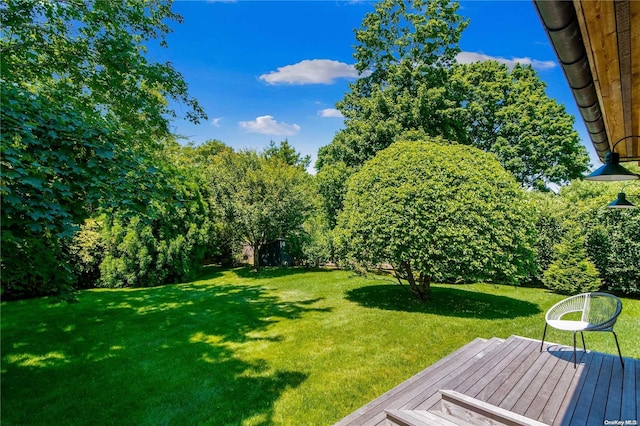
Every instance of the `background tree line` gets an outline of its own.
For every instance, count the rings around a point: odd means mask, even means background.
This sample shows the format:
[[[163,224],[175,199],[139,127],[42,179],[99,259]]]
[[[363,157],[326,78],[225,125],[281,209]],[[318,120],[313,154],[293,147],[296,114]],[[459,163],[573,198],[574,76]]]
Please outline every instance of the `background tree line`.
[[[263,151],[235,151],[218,140],[198,145],[180,144],[167,128],[176,113],[168,107],[170,99],[190,106],[185,118],[196,121],[207,118],[195,99],[189,96],[185,80],[171,65],[148,62],[143,44],[152,40],[163,42],[172,22],[181,22],[168,1],[152,0],[144,6],[128,2],[40,2],[8,0],[0,8],[3,23],[1,44],[2,114],[2,289],[4,298],[68,292],[87,286],[148,286],[193,279],[206,258],[231,263],[241,244],[250,244],[257,253],[271,240],[286,237],[296,258],[314,264],[334,260],[345,266],[390,263],[398,280],[421,298],[428,297],[430,282],[484,280],[509,283],[543,283],[561,292],[600,288],[638,293],[639,265],[638,211],[610,212],[602,208],[621,186],[579,181],[590,164],[573,126],[574,118],[545,93],[544,84],[530,65],[510,68],[492,61],[464,65],[454,62],[467,20],[458,14],[457,2],[381,0],[356,32],[355,60],[361,74],[337,106],[345,117],[345,126],[318,154],[317,175],[308,174],[309,158],[301,157],[287,141],[267,146]],[[562,187],[558,195],[548,191],[551,184]]]

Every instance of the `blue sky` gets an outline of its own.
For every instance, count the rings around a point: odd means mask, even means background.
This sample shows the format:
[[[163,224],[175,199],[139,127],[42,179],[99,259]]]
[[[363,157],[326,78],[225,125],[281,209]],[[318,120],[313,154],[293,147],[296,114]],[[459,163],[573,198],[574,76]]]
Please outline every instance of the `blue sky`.
[[[210,139],[217,139],[237,149],[250,148],[261,150],[272,141],[278,143],[285,139],[302,154],[312,156],[312,166],[319,148],[330,143],[335,135],[345,124],[334,106],[344,95],[356,75],[353,65],[354,30],[359,28],[365,14],[374,10],[374,3],[369,1],[204,1],[176,0],[173,10],[184,17],[184,23],[172,23],[174,31],[167,37],[168,49],[151,47],[148,54],[153,61],[169,61],[184,77],[189,86],[190,95],[198,99],[210,119],[198,125],[177,118],[173,123],[173,131],[197,144]],[[590,154],[592,165],[600,165],[562,71],[531,0],[513,1],[462,1],[459,13],[471,21],[460,41],[459,61],[494,59],[510,64],[520,62],[531,63],[547,86],[547,94],[566,107],[568,112],[576,117],[575,127]],[[178,114],[184,113],[184,106],[176,105]]]

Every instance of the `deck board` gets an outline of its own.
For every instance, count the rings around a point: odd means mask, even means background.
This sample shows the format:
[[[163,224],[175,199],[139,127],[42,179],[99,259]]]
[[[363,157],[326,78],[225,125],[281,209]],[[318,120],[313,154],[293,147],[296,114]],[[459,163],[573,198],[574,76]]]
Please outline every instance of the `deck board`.
[[[621,412],[621,416],[620,420],[630,420],[637,419],[640,414],[637,410],[640,405],[638,390],[640,379],[637,378],[638,373],[640,373],[640,368],[637,363],[625,362],[625,369],[623,381],[623,390]]]
[[[384,413],[384,409],[389,408],[402,408],[397,406],[398,402],[409,395],[409,399],[416,389],[424,387],[423,381],[427,378],[427,380],[433,380],[432,374],[435,370],[437,378],[437,372],[443,375],[455,370],[474,357],[487,341],[483,339],[476,339],[459,350],[438,361],[428,368],[420,372],[386,393],[357,410],[338,422],[335,426],[342,425],[349,425],[354,426],[368,424],[375,424],[379,421],[385,422],[386,415]]]
[[[494,371],[489,372],[491,380],[487,383],[480,382],[463,392],[466,394],[481,400],[488,400],[507,379],[511,376],[518,366],[522,364],[527,358],[533,348],[539,346],[535,342],[523,339],[522,338],[519,346],[515,347],[503,360],[499,365],[497,365]]]
[[[405,406],[404,409],[430,409],[439,402],[440,398],[438,391],[440,389],[447,389],[458,390],[459,386],[467,380],[475,381],[482,377],[487,368],[498,356],[500,347],[502,346],[502,342],[495,340],[489,347],[491,350],[486,353],[482,357],[477,359],[472,363],[467,364],[464,369],[457,371],[452,375],[439,387],[430,387],[427,392],[422,392],[419,397],[412,400],[413,403]]]
[[[496,356],[486,362],[482,368],[477,370],[473,375],[467,378],[454,389],[457,391],[475,397],[481,390],[486,388],[490,382],[491,382],[520,354],[522,349],[527,346],[528,342],[524,340],[520,340],[514,345],[503,345],[502,350],[496,352]],[[506,348],[513,347],[510,349]]]
[[[503,395],[504,398],[499,403],[493,404],[509,410],[512,410],[525,391],[530,387],[532,382],[549,359],[551,356],[546,352],[542,352],[536,356],[531,366],[523,365],[524,373],[520,379],[511,390]]]
[[[533,341],[522,339],[524,346],[522,350],[502,372],[494,377],[494,380],[483,389],[476,393],[475,397],[481,400],[494,404],[494,401],[498,399],[502,389],[511,389],[520,375],[517,371],[524,370],[523,366],[528,364],[530,358],[538,356],[534,351],[540,346]]]
[[[561,358],[551,355],[542,353],[541,358],[546,358],[546,361],[527,387],[522,393],[510,411],[523,415],[524,415],[529,411],[542,411],[543,407],[546,402],[539,399],[537,397],[539,393],[556,367]],[[536,416],[531,418],[538,418]]]
[[[572,410],[568,412],[566,418],[570,426],[583,426],[587,424],[587,419],[593,403],[596,383],[598,378],[598,374],[601,368],[603,360],[602,354],[594,353],[588,370],[584,378],[579,384],[579,395]]]
[[[540,341],[511,335],[508,339],[477,339],[473,341],[392,389],[339,421],[336,425],[389,425],[385,410],[402,410],[408,419],[412,417],[412,411],[438,413],[441,406],[441,390],[450,389],[477,400],[549,425],[603,425],[605,420],[637,420],[640,393],[637,389],[640,383],[640,360],[626,357],[624,371],[617,356],[578,349],[576,369],[573,360],[573,348],[546,342],[541,352]]]
[[[547,400],[547,403],[538,417],[538,420],[546,424],[552,424],[557,415],[566,396],[574,391],[570,391],[573,379],[576,372],[573,367],[573,353],[572,349],[568,348],[563,351],[558,351],[559,354],[565,362],[565,366],[557,381],[558,382],[550,382],[549,386],[553,387],[553,389]]]
[[[592,358],[589,354],[581,351],[578,354],[578,363],[574,370],[566,393],[561,404],[557,414],[552,423],[554,426],[568,424],[571,420],[570,415],[567,420],[566,413],[573,413],[580,391],[580,384],[581,378],[588,370],[589,363]],[[573,359],[569,362],[573,364]]]
[[[543,414],[549,405],[551,405],[550,410],[553,411],[552,419],[555,415],[562,399],[559,395],[564,395],[563,388],[569,384],[569,380],[566,379],[570,374],[565,375],[567,368],[574,368],[567,363],[571,360],[572,354],[571,350],[559,351],[559,357],[554,369],[550,373],[533,400],[531,404],[524,414],[526,417],[534,419],[544,423]],[[556,391],[557,393],[555,398],[552,397]]]
[[[601,365],[600,372],[595,388],[593,401],[607,401],[609,396],[609,392],[613,390],[611,384],[611,378],[615,359],[612,357],[604,357]],[[604,424],[606,408],[606,404],[592,404],[588,417],[590,424],[594,424],[597,420],[599,426]]]
[[[621,412],[622,403],[623,385],[624,370],[620,368],[619,369],[615,363],[612,368],[610,384],[604,418],[608,420],[622,419]]]
[[[452,380],[463,372],[476,365],[483,360],[488,350],[499,344],[499,340],[493,339],[486,342],[478,353],[474,356],[469,358],[455,369],[447,368],[447,366],[434,366],[433,370],[429,375],[429,383],[417,392],[398,401],[401,409],[425,409],[425,402],[430,397],[437,394],[439,389],[449,386]]]
[[[528,352],[525,358],[521,359],[511,367],[511,373],[500,382],[496,382],[493,386],[495,389],[492,393],[485,398],[481,398],[487,402],[497,406],[502,402],[505,397],[516,385],[531,367],[532,363],[541,356],[538,352],[537,348],[530,347]]]

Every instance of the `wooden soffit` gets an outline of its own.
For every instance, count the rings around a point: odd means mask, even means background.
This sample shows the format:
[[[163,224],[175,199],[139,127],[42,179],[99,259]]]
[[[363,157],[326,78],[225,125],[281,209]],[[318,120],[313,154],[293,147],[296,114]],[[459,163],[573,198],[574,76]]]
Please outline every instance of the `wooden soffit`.
[[[622,161],[640,161],[640,0],[573,0],[577,18],[603,119],[608,141],[608,149],[619,153]],[[594,144],[602,160],[603,152]]]

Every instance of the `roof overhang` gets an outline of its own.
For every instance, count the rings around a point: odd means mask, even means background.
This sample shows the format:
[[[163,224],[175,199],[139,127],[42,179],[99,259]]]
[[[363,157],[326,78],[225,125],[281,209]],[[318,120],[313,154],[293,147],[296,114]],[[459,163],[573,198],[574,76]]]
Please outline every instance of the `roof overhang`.
[[[608,152],[619,152],[621,162],[630,161],[640,161],[640,0],[575,0],[571,1],[553,0],[534,0],[539,15],[562,67],[596,152],[602,161]]]

